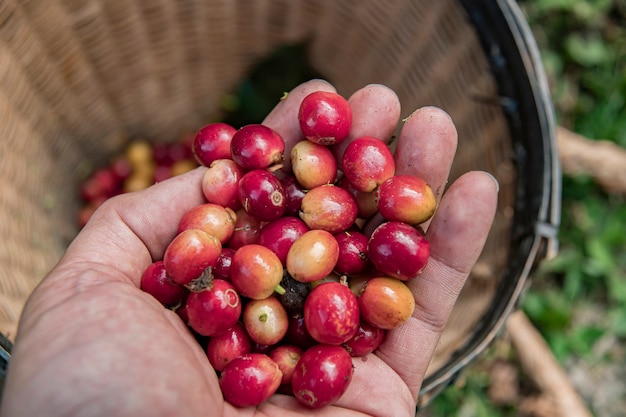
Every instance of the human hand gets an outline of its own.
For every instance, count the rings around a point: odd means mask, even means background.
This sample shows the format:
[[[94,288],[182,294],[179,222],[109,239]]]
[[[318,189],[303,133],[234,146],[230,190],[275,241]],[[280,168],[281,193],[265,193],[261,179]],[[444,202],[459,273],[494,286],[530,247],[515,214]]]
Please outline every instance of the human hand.
[[[167,245],[175,235],[178,221],[187,210],[205,201],[200,185],[204,167],[136,192],[111,198],[99,209],[69,247],[63,258],[32,294],[24,308],[6,383],[0,415],[95,416],[177,415],[186,416],[216,415],[231,416],[262,415],[285,416],[313,415],[336,416],[412,416],[425,372],[457,297],[486,240],[497,205],[497,183],[485,172],[469,172],[457,179],[442,196],[456,149],[457,134],[451,119],[442,110],[430,107],[415,112],[403,123],[396,150],[397,173],[421,176],[431,185],[441,203],[425,229],[431,245],[431,258],[422,275],[409,283],[417,302],[414,316],[397,329],[388,332],[384,343],[371,356],[353,359],[354,375],[347,391],[334,406],[318,410],[303,409],[293,397],[277,394],[255,409],[238,409],[223,401],[217,377],[200,346],[178,316],[138,288],[142,273],[153,260],[161,259]],[[380,85],[368,85],[349,98],[354,115],[350,138],[367,135],[389,140],[400,119],[400,103],[394,92]],[[330,84],[316,79],[296,87],[263,121],[286,139],[286,154],[300,137],[296,116],[299,103],[311,90],[335,90]]]

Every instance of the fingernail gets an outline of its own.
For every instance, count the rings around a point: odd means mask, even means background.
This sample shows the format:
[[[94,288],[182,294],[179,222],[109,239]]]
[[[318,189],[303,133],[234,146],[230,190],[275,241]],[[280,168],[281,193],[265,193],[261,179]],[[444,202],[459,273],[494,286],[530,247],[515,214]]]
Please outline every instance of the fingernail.
[[[496,188],[498,192],[500,191],[500,187],[499,182],[495,176],[491,173],[486,171],[484,172],[490,177],[491,177],[494,182],[496,186]]]

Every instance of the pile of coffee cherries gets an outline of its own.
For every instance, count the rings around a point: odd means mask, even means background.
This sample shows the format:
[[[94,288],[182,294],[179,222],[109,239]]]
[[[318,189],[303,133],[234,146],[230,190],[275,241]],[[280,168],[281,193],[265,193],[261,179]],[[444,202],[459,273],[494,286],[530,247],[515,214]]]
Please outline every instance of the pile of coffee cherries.
[[[194,156],[192,149],[194,134],[181,134],[170,143],[150,142],[144,139],[134,138],[130,140],[121,153],[114,156],[109,164],[95,170],[80,185],[79,191],[82,202],[77,218],[78,227],[82,228],[87,222],[95,210],[106,200],[116,195],[128,192],[137,191],[148,187],[156,182],[163,181],[173,176],[179,175],[197,167],[199,163]]]
[[[416,303],[407,283],[419,275],[429,259],[430,246],[419,226],[433,215],[437,203],[430,186],[418,177],[396,175],[394,158],[388,146],[377,137],[353,137],[339,158],[336,145],[347,139],[353,119],[347,100],[339,94],[317,91],[304,98],[298,116],[303,138],[285,155],[285,141],[276,131],[262,124],[250,124],[237,129],[225,123],[210,123],[198,131],[194,138],[192,150],[199,163],[207,167],[201,185],[206,202],[189,210],[179,222],[177,233],[165,250],[163,258],[150,265],[142,276],[141,287],[181,317],[202,345],[217,374],[225,400],[238,407],[257,406],[276,392],[291,394],[306,407],[319,408],[335,403],[346,390],[353,377],[352,358],[369,355],[381,345],[388,330],[395,329],[411,317]]]

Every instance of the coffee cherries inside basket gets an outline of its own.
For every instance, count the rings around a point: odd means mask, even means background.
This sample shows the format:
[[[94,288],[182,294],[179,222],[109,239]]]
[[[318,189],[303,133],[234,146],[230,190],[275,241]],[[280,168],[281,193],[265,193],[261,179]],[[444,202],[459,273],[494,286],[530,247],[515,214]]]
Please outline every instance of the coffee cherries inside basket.
[[[192,150],[193,134],[180,134],[172,143],[151,143],[147,140],[136,138],[130,140],[121,153],[114,156],[108,165],[100,168],[91,173],[80,186],[79,190],[82,201],[82,205],[78,214],[78,226],[82,228],[87,222],[95,210],[106,200],[118,194],[144,189],[153,184],[183,173],[197,167],[198,163]]]
[[[191,146],[198,163],[207,167],[201,185],[206,202],[189,210],[179,222],[177,232],[160,259],[145,270],[140,286],[181,317],[199,341],[218,376],[225,400],[238,407],[256,406],[277,392],[294,396],[302,405],[315,409],[335,403],[347,389],[354,375],[353,359],[371,354],[382,344],[387,332],[400,326],[411,317],[416,304],[407,282],[419,276],[429,259],[430,246],[419,226],[433,215],[437,204],[430,186],[420,178],[396,175],[394,158],[388,146],[379,137],[354,137],[339,157],[335,146],[346,139],[353,119],[347,101],[338,93],[316,92],[304,98],[298,116],[303,138],[286,154],[285,142],[278,132],[258,123],[235,128],[223,123],[212,123],[200,128]]]

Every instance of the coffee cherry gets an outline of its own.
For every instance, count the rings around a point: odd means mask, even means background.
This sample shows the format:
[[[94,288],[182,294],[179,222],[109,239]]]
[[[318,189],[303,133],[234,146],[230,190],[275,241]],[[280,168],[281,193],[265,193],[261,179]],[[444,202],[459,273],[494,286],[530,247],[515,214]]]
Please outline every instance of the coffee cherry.
[[[413,295],[408,287],[404,282],[394,278],[384,277],[376,277],[368,280],[362,288],[358,297],[358,303],[361,316],[364,320],[376,327],[386,330],[390,330],[396,328],[410,318],[415,308],[415,301]]]
[[[352,379],[353,369],[351,357],[347,351],[341,346],[318,344],[304,351],[292,375],[292,386],[293,394],[300,403],[310,408],[320,408],[333,403],[341,397],[348,387]]]
[[[245,170],[264,169],[280,163],[284,160],[285,145],[281,136],[274,130],[264,125],[258,124],[252,124],[241,127],[234,135],[231,140],[231,159],[233,160]]]
[[[311,93],[304,98],[299,108],[298,119],[301,130],[305,137],[312,142],[324,145],[333,145],[341,142],[348,136],[352,122],[352,113],[348,101],[340,95],[333,92],[317,91]]]
[[[280,179],[284,191],[286,202],[285,212],[284,215],[291,216],[295,216],[299,214],[301,206],[301,202],[305,194],[305,191],[292,174],[283,174]]]
[[[211,163],[208,167],[203,176],[201,186],[204,195],[208,202],[216,204],[235,210],[241,207],[238,192],[238,184],[240,179],[245,173],[242,168],[230,159],[218,159]]]
[[[306,232],[293,242],[287,256],[286,263],[286,267],[290,275],[296,280],[302,282],[311,282],[319,280],[331,273],[335,266],[338,259],[339,253],[338,243],[332,234],[324,230],[314,229]]]
[[[246,212],[245,209],[242,208],[236,211],[236,218],[234,231],[230,239],[226,244],[226,246],[231,248],[236,249],[248,244],[255,243],[262,227],[262,222]]]
[[[291,344],[299,347],[302,349],[306,349],[318,343],[310,335],[306,327],[302,313],[294,313],[289,316],[289,327],[284,339],[284,343]]]
[[[431,218],[435,211],[437,205],[435,196],[430,186],[422,179],[414,176],[402,175],[397,175],[388,179],[380,185],[377,191],[377,207],[381,215],[388,220],[403,222],[413,225],[421,224]]]
[[[380,140],[372,137],[365,136],[353,140],[346,148],[342,157],[342,167],[345,177],[353,186],[357,190],[363,192],[372,192],[382,183],[395,174],[395,162],[392,154],[388,146]]]
[[[282,373],[276,363],[267,355],[260,353],[249,353],[240,356],[232,360],[224,369],[220,374],[219,383],[220,387],[225,399],[231,404],[237,407],[249,407],[256,406],[264,402],[276,392],[282,380]]]
[[[373,352],[381,345],[385,337],[386,331],[369,323],[365,320],[361,320],[359,327],[355,335],[349,340],[342,345],[349,352],[352,357],[361,357]]]
[[[236,214],[232,209],[221,206],[217,204],[209,203],[197,205],[186,212],[181,219],[178,226],[178,233],[191,229],[200,229],[215,237],[223,244],[230,239],[234,231],[236,219]]]
[[[306,299],[304,306],[304,321],[309,334],[320,343],[338,345],[346,342],[355,335],[359,327],[359,311],[357,298],[347,285],[336,282],[327,282],[313,288]]]
[[[364,272],[370,265],[367,253],[367,249],[369,237],[355,229],[336,233],[334,236],[337,241],[339,249],[339,255],[338,260],[334,269],[338,274],[356,275]]]
[[[378,202],[376,190],[369,192],[358,191],[347,179],[346,177],[342,177],[338,182],[337,185],[350,193],[354,199],[357,205],[357,217],[363,219],[368,219],[375,215],[378,210],[377,206]]]
[[[369,241],[367,253],[370,260],[380,273],[405,281],[417,277],[423,270],[427,264],[430,253],[430,244],[420,231],[414,227],[402,222],[387,222],[381,224],[373,231]]]
[[[230,276],[230,267],[232,262],[232,258],[235,252],[235,249],[227,247],[223,247],[221,252],[217,260],[216,264],[213,268],[213,273],[214,277],[223,279],[227,281],[231,281]]]
[[[180,233],[170,242],[165,251],[163,258],[164,266],[171,279],[178,284],[185,285],[189,284],[201,275],[206,269],[215,265],[221,252],[222,246],[220,242],[216,237],[198,229],[189,229]]]
[[[210,285],[204,290],[197,292],[191,292],[187,298],[186,303],[186,308],[189,326],[200,335],[212,337],[220,334],[226,331],[233,326],[238,321],[242,311],[242,307],[239,295],[235,288],[231,283],[218,279],[214,279]]]
[[[215,370],[222,371],[229,362],[242,355],[250,352],[252,348],[252,344],[249,337],[244,328],[240,323],[235,323],[233,326],[224,332],[210,338],[207,345],[206,350],[207,356],[209,361]]]
[[[163,261],[159,260],[154,262],[148,266],[142,275],[140,283],[140,287],[143,291],[152,295],[162,304],[167,307],[175,307],[182,301],[188,290],[183,286],[174,282],[168,275],[164,265]]]
[[[209,167],[215,160],[222,159],[230,159],[231,155],[231,141],[233,136],[237,131],[234,127],[224,123],[217,122],[209,124],[201,128],[195,135],[192,146],[193,153],[197,161],[202,165]]]
[[[247,213],[261,221],[271,221],[277,219],[283,215],[285,210],[286,201],[282,185],[277,177],[268,171],[260,169],[256,169],[247,172],[239,181],[238,186],[238,193],[240,202]]]
[[[345,230],[353,225],[357,217],[357,213],[358,209],[355,201],[349,193],[344,189],[334,185],[326,184],[314,188],[307,192],[302,200],[300,216],[309,228],[324,230],[334,234]]]
[[[311,189],[321,185],[334,183],[337,176],[337,162],[331,150],[326,146],[311,142],[311,141],[304,140],[295,144],[290,153],[291,165],[293,173],[299,184],[305,189]]]
[[[248,244],[237,249],[232,259],[230,270],[232,283],[242,295],[252,299],[260,300],[269,297],[273,293],[279,284],[283,276],[283,269],[281,261],[274,252],[264,246],[256,244]]]
[[[287,344],[283,344],[276,347],[269,352],[270,358],[276,362],[282,373],[281,385],[290,386],[293,374],[294,371],[304,351],[300,347]]]
[[[260,300],[251,300],[246,303],[242,313],[242,321],[247,333],[252,341],[260,345],[272,346],[279,342],[287,332],[289,322],[286,310],[277,298],[270,296]]]
[[[290,216],[285,216],[268,223],[260,230],[256,243],[265,246],[274,252],[278,257],[285,266],[287,254],[291,246],[296,239],[309,230],[304,221],[296,217]]]

